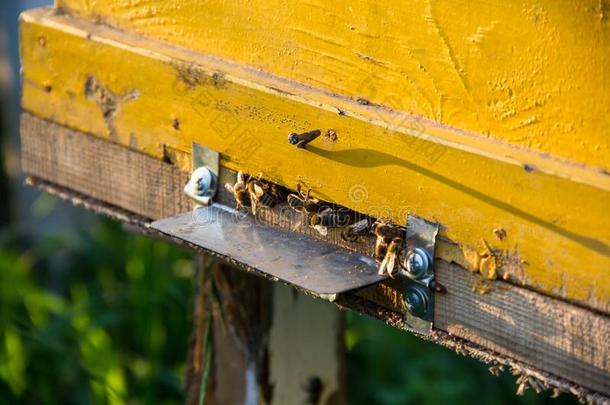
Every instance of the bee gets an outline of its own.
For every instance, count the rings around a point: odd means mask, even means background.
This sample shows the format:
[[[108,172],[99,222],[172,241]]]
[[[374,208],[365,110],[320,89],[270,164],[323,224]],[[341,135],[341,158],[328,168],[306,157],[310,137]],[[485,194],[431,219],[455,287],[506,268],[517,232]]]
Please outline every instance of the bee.
[[[341,237],[344,241],[349,242],[357,242],[361,236],[369,234],[371,231],[372,222],[369,218],[365,218],[351,225],[341,232]]]
[[[371,227],[372,233],[377,237],[375,247],[375,257],[378,261],[382,261],[386,254],[388,246],[394,238],[400,238],[404,231],[404,228],[394,225],[390,220],[378,219]]]
[[[292,193],[287,196],[287,201],[289,206],[296,211],[307,214],[313,214],[321,209],[325,206],[321,201],[316,198],[310,196],[311,190],[310,188],[306,193],[302,191],[301,185],[299,183],[297,186],[297,193]]]
[[[328,232],[326,228],[335,228],[349,226],[353,221],[354,216],[352,211],[347,208],[341,207],[324,206],[319,211],[309,215],[309,225],[323,235],[326,236]]]
[[[287,200],[288,193],[287,189],[279,185],[274,183],[270,183],[269,189],[268,191],[272,198],[273,197],[276,203]]]
[[[251,201],[249,193],[247,189],[247,177],[242,171],[238,171],[237,175],[237,179],[236,183],[232,185],[228,183],[225,184],[225,188],[233,195],[236,201],[236,210],[249,210],[251,206]]]
[[[281,186],[262,179],[262,173],[260,173],[257,178],[252,176],[247,180],[246,185],[247,190],[250,197],[252,213],[256,215],[257,208],[260,206],[270,208],[276,205],[277,203],[286,199],[287,190]]]
[[[384,238],[380,236],[377,236],[376,240],[374,253],[375,259],[379,262],[381,262],[384,258],[387,252],[387,250],[388,244],[386,243]]]
[[[272,206],[273,204],[272,198],[267,191],[269,187],[265,182],[261,180],[259,175],[260,178],[250,177],[246,183],[246,189],[249,195],[250,200],[251,204],[251,211],[253,215],[256,215],[256,212],[259,205],[264,206]]]
[[[313,216],[327,207],[318,199],[310,196],[311,188],[307,192],[303,192],[301,185],[297,184],[297,193],[292,193],[287,196],[287,203],[292,209],[306,215],[308,225],[312,227],[325,236],[326,229],[322,226],[322,222],[321,218]]]
[[[287,201],[291,208],[306,215],[308,225],[316,230],[322,235],[326,236],[328,233],[328,228],[334,228],[347,226],[354,222],[355,213],[347,208],[338,206],[324,202],[316,198],[310,196],[311,189],[304,193],[300,184],[297,187],[297,193],[288,194]]]
[[[397,255],[402,244],[402,236],[405,232],[404,228],[395,225],[389,220],[378,219],[371,227],[372,233],[376,236],[375,251],[375,257],[380,263],[378,274],[384,274],[386,273],[391,276],[393,275]]]
[[[394,271],[399,248],[402,244],[403,239],[399,237],[394,237],[391,241],[387,247],[385,255],[381,263],[377,274],[381,275],[388,274],[392,278],[393,278],[395,271]]]
[[[237,204],[237,209],[249,209],[255,215],[259,206],[268,207],[272,207],[278,202],[286,198],[286,190],[280,186],[262,179],[262,173],[257,177],[249,176],[239,171],[237,177],[237,182],[233,185],[229,184],[225,184],[225,188],[232,193],[236,200]]]

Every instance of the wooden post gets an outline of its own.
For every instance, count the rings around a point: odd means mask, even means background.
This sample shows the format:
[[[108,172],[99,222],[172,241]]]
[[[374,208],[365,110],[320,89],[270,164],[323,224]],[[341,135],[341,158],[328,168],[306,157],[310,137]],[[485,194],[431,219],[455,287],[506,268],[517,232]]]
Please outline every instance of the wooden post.
[[[327,404],[338,405],[345,403],[345,386],[343,376],[343,325],[341,313],[334,305],[307,296],[283,285],[275,284],[212,259],[198,256],[196,260],[198,275],[193,320],[193,332],[189,349],[186,382],[187,404]]]

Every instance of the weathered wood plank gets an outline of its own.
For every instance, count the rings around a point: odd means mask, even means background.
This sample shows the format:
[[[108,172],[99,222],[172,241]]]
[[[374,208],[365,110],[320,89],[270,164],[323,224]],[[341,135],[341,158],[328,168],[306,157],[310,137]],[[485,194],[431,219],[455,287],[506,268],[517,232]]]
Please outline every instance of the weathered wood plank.
[[[154,38],[266,70],[281,76],[355,98],[362,97],[389,107],[413,112],[442,123],[484,134],[526,148],[533,148],[610,170],[610,138],[605,135],[610,124],[607,112],[610,106],[610,46],[607,40],[610,30],[607,1],[589,0],[507,2],[500,0],[470,0],[466,8],[461,0],[439,1],[391,0],[378,4],[369,0],[343,0],[328,2],[284,2],[280,0],[249,1],[179,0],[180,7],[164,0],[135,1],[131,0],[58,0],[57,5],[65,11]]]
[[[606,394],[610,393],[610,382],[608,378],[610,353],[610,320],[607,316],[503,282],[496,282],[492,291],[485,295],[476,294],[472,290],[473,281],[478,277],[455,265],[440,261],[437,270],[439,280],[450,290],[446,296],[437,296],[437,308],[435,316],[435,327],[451,335],[443,335],[445,340],[453,336],[459,337],[489,351],[559,376],[583,386]],[[139,176],[176,176],[170,164],[160,162],[130,150],[40,119],[24,113],[22,129],[22,141],[24,168],[30,174],[126,209],[133,207],[148,212],[161,212],[160,209],[150,210],[140,201],[126,201],[125,195],[134,200],[145,198],[142,190],[149,181],[132,181]],[[111,202],[108,193],[100,188],[98,180],[114,171],[122,175],[124,180],[112,182],[114,191]],[[176,195],[182,193],[182,184],[156,179],[160,195]],[[395,307],[396,290],[385,286],[386,294],[377,294],[384,307]],[[68,159],[85,148],[91,151],[87,159]],[[130,168],[135,159],[141,159],[139,175]],[[160,164],[168,166],[162,170],[150,170]],[[68,170],[82,175],[67,176]],[[176,197],[166,197],[171,201],[181,201]],[[97,172],[93,178],[90,174],[94,168]],[[282,225],[295,228],[294,223]],[[178,210],[183,206],[176,202]],[[147,214],[133,210],[142,215]]]
[[[89,136],[85,136],[39,119],[30,119],[24,114],[21,124],[22,158],[22,169],[28,173],[36,173],[39,177],[50,180],[98,199],[115,205],[148,218],[162,218],[186,211],[191,208],[190,200],[182,193],[168,193],[167,190],[180,190],[188,180],[189,175],[179,170],[174,166],[152,158],[137,152],[125,153],[125,148],[111,143],[100,144],[99,140]]]
[[[435,296],[435,326],[454,335],[488,348],[497,353],[521,360],[558,375],[563,376],[605,393],[610,394],[610,318],[525,289],[500,282],[496,283],[492,291],[484,295],[472,292],[472,287],[479,277],[442,261],[435,267],[440,282],[452,286],[449,294]]]
[[[606,210],[610,203],[610,176],[586,166],[574,165],[531,150],[517,149],[470,134],[375,106],[363,105],[204,55],[195,54],[67,16],[40,11],[24,14],[21,28],[24,73],[23,107],[37,115],[175,163],[186,171],[192,140],[222,152],[223,166],[252,173],[264,172],[267,178],[292,188],[300,181],[312,187],[315,195],[376,216],[389,216],[402,223],[406,211],[441,222],[443,236],[456,243],[440,243],[439,257],[475,269],[479,264],[477,253],[485,239],[499,258],[500,272],[508,275],[513,282],[605,312],[610,312],[610,219]],[[286,142],[287,133],[313,128],[333,129],[336,136],[323,136],[307,151],[297,150]]]

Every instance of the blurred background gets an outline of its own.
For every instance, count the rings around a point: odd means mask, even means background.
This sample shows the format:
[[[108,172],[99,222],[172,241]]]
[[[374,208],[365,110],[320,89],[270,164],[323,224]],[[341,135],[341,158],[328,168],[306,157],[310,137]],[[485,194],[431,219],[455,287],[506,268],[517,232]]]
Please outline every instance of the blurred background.
[[[20,10],[47,5],[52,1],[36,0],[0,0],[0,404],[183,403],[185,361],[191,326],[192,299],[194,290],[194,273],[191,254],[170,245],[125,232],[119,224],[72,207],[54,198],[24,187],[19,165],[19,72],[17,22]],[[377,321],[348,312],[345,333],[349,404],[526,403],[577,403],[572,397],[563,395],[555,400],[529,391],[517,398],[514,379],[511,375],[492,376],[485,365],[386,326]]]

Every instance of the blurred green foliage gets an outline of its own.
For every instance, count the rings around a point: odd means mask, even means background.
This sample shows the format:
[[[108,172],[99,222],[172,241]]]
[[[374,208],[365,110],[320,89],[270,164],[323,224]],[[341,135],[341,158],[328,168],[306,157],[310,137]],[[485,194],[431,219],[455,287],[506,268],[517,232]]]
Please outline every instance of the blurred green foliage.
[[[144,237],[127,233],[116,223],[83,213],[84,220],[79,227],[71,228],[46,226],[0,230],[0,404],[180,403],[184,401],[183,380],[188,339],[191,331],[191,307],[195,277],[190,255],[170,245]],[[548,394],[536,395],[531,392],[516,398],[513,376],[493,377],[479,361],[458,356],[446,349],[386,326],[378,321],[348,312],[346,329],[348,389],[351,404],[437,404],[452,403],[495,404],[512,403],[539,404],[549,401]],[[47,195],[40,195],[32,207],[33,223],[43,223],[50,214],[70,208]],[[556,403],[576,402],[571,398],[563,396]]]
[[[191,328],[190,320],[193,284],[193,268],[190,255],[167,244],[124,232],[118,224],[100,219],[74,230],[58,229],[45,236],[36,235],[38,229],[4,230],[0,233],[0,403],[82,404],[89,403],[182,403],[184,399],[182,382],[187,343]],[[54,205],[51,197],[41,196],[32,207],[38,218],[49,213]],[[32,235],[38,236],[35,242],[30,241]]]

